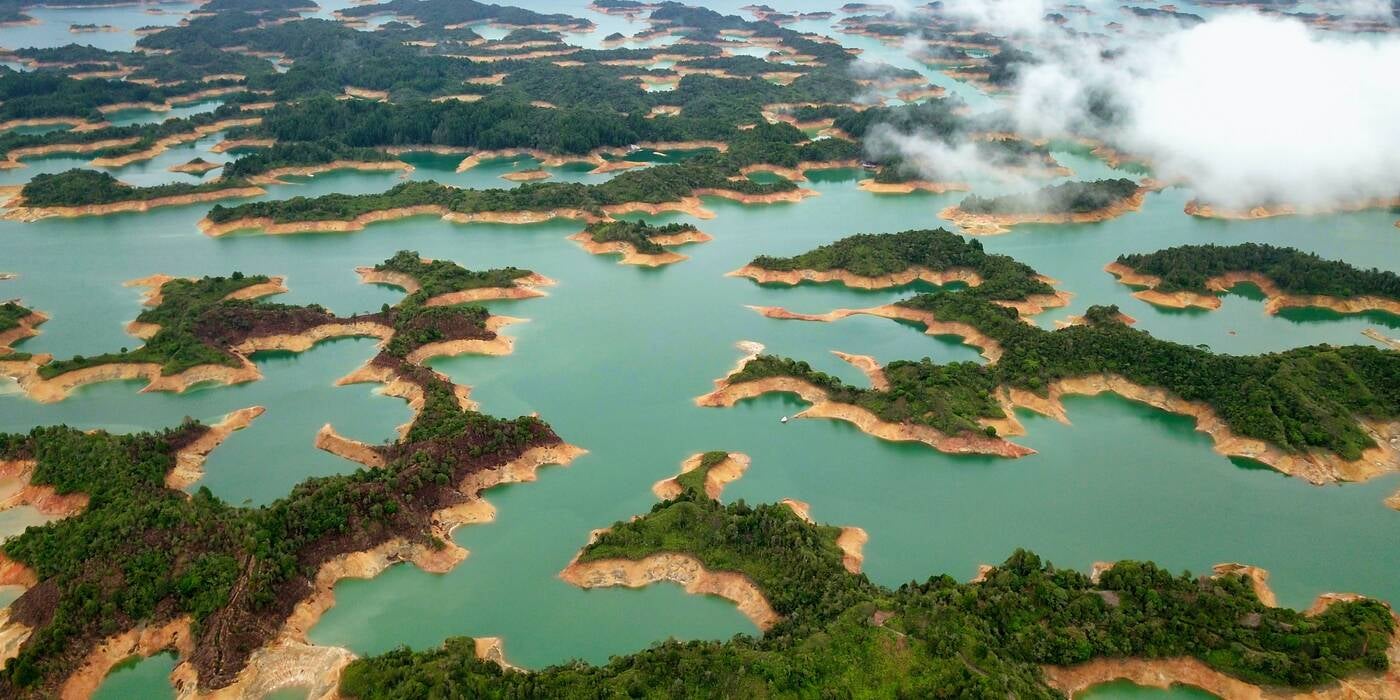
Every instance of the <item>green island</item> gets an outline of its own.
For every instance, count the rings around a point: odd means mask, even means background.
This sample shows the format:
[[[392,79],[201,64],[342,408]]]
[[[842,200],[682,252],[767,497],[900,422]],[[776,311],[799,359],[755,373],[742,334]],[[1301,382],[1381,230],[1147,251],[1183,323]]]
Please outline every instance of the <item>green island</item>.
[[[4,556],[32,570],[37,582],[10,606],[10,620],[34,629],[0,675],[0,694],[17,698],[49,697],[78,672],[82,661],[106,638],[141,626],[186,625],[191,643],[185,659],[197,673],[199,690],[223,689],[237,682],[254,651],[272,642],[298,603],[317,593],[314,583],[319,568],[345,554],[385,548],[386,564],[400,551],[416,561],[450,554],[437,513],[478,498],[481,490],[507,477],[509,463],[528,458],[531,448],[563,445],[547,424],[535,417],[502,420],[460,407],[451,384],[432,371],[398,358],[397,378],[416,385],[426,399],[403,441],[376,450],[387,457],[383,467],[304,481],[287,496],[261,508],[232,507],[201,487],[193,496],[166,486],[178,453],[200,440],[208,428],[192,422],[164,431],[126,435],[56,426],[35,428],[27,434],[0,434],[0,459],[34,460],[31,484],[52,487],[58,494],[87,493],[89,506],[74,515],[27,530],[3,543]]]
[[[520,279],[533,275],[532,271],[513,267],[499,268],[481,271],[469,270],[451,261],[445,260],[424,261],[416,251],[403,250],[371,269],[376,272],[403,275],[414,281],[425,295],[429,298],[451,293],[484,288],[508,288],[516,286]]]
[[[206,277],[195,280],[173,278],[159,287],[159,304],[140,313],[132,327],[148,336],[144,344],[136,349],[53,361],[38,366],[37,375],[50,380],[74,371],[108,364],[151,363],[160,367],[160,376],[170,377],[200,366],[247,368],[249,351],[279,347],[300,347],[302,337],[314,343],[326,327],[332,335],[374,335],[385,339],[383,353],[400,359],[430,343],[470,340],[493,341],[498,335],[486,326],[489,313],[479,305],[430,306],[426,289],[410,294],[394,306],[385,305],[379,312],[339,317],[318,305],[297,306],[260,301],[244,291],[253,289],[258,296],[274,293],[278,281],[262,275],[250,276],[235,272],[230,277]],[[496,270],[485,273],[487,281],[496,282],[514,273],[510,270]],[[449,272],[440,282],[456,278]]]
[[[742,272],[763,282],[778,281],[778,275],[765,275],[764,272],[813,272],[838,273],[846,273],[863,278],[879,278],[921,269],[936,273],[953,273],[964,270],[973,273],[966,281],[974,286],[976,295],[987,300],[1021,301],[1035,295],[1053,294],[1055,290],[1028,266],[1004,255],[986,253],[980,242],[963,238],[941,228],[903,231],[891,234],[856,234],[792,257],[757,256]]]
[[[623,221],[596,222],[588,225],[583,232],[591,241],[598,243],[621,242],[632,246],[638,253],[646,255],[660,255],[666,252],[665,248],[652,239],[659,237],[667,237],[698,232],[694,225],[686,223],[674,223],[657,226],[650,225],[643,221]]]
[[[785,505],[720,504],[693,484],[638,518],[617,523],[580,552],[578,563],[641,559],[661,553],[683,554],[699,561],[709,571],[739,574],[760,592],[782,619],[760,637],[738,636],[726,641],[665,642],[596,667],[578,662],[522,673],[477,658],[471,638],[452,638],[438,649],[415,652],[404,648],[351,662],[342,675],[340,693],[363,700],[393,700],[417,697],[671,697],[692,693],[728,697],[795,697],[826,693],[888,697],[1063,697],[1042,676],[1041,665],[1072,665],[1100,658],[1190,656],[1217,670],[1252,683],[1307,689],[1383,669],[1394,624],[1384,604],[1366,599],[1334,604],[1315,617],[1260,603],[1248,579],[1236,573],[1213,577],[1176,576],[1150,563],[1122,561],[1093,579],[1077,571],[1058,568],[1029,552],[1019,551],[972,583],[960,583],[945,574],[889,590],[843,568],[837,528],[807,523]]]
[[[28,208],[70,208],[109,205],[130,202],[145,202],[243,189],[251,186],[244,180],[221,178],[207,182],[193,183],[183,182],[146,186],[133,186],[119,181],[109,173],[83,169],[72,169],[61,173],[36,175],[20,190],[21,206]]]
[[[19,327],[21,320],[28,317],[33,314],[33,311],[13,301],[8,301],[0,305],[0,332],[8,331]]]
[[[1400,301],[1400,274],[1376,269],[1360,269],[1342,261],[1328,260],[1298,249],[1257,243],[1243,243],[1229,246],[1211,244],[1178,246],[1149,253],[1120,255],[1115,262],[1140,274],[1160,278],[1153,288],[1163,292],[1184,291],[1202,293],[1213,292],[1208,280],[1234,273],[1254,273],[1267,278],[1281,293],[1293,295],[1317,295],[1344,299],[1361,296],[1371,296]]]
[[[958,325],[975,333],[974,343],[994,343],[1001,349],[994,364],[967,362],[940,364],[927,359],[891,362],[882,369],[891,387],[885,390],[853,387],[802,362],[768,355],[757,356],[726,379],[731,386],[772,377],[794,377],[818,387],[834,402],[862,407],[886,423],[923,425],[953,436],[979,431],[993,437],[997,429],[985,423],[1009,418],[1000,398],[1006,389],[1024,390],[1043,397],[1060,381],[1095,375],[1117,375],[1135,385],[1163,389],[1181,401],[1205,403],[1235,435],[1258,439],[1290,453],[1320,448],[1351,461],[1376,444],[1362,421],[1393,421],[1400,416],[1400,353],[1363,346],[1311,346],[1256,356],[1227,355],[1158,339],[1125,326],[1116,307],[1091,306],[1082,323],[1049,332],[1028,323],[1007,303],[1043,292],[1048,287],[1029,267],[1002,256],[987,256],[971,243],[958,247],[947,232],[909,232],[850,238],[794,258],[773,260],[779,268],[804,264],[853,267],[879,272],[906,267],[915,241],[943,240],[945,249],[970,257],[946,258],[949,262],[995,260],[995,273],[968,289],[926,292],[893,304],[918,319]]]

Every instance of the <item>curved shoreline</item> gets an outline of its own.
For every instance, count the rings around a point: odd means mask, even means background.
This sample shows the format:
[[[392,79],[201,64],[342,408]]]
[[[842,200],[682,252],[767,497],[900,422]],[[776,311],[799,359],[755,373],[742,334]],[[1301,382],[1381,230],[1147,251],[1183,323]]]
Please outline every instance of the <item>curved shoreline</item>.
[[[1364,451],[1360,459],[1348,461],[1332,453],[1316,450],[1305,452],[1289,452],[1264,441],[1237,435],[1204,403],[1186,401],[1162,389],[1141,386],[1116,375],[1101,373],[1060,380],[1048,387],[1048,396],[1042,397],[1025,390],[1010,388],[1004,392],[1003,403],[1009,408],[1025,408],[1065,423],[1069,422],[1061,398],[1066,395],[1094,395],[1107,392],[1172,413],[1195,418],[1195,430],[1211,436],[1215,452],[1228,457],[1241,457],[1260,462],[1283,474],[1303,479],[1315,485],[1368,480],[1377,476],[1400,471],[1400,422],[1384,423],[1362,420],[1361,424],[1377,444]]]
[[[1303,690],[1257,686],[1215,670],[1193,656],[1155,659],[1129,658],[1100,658],[1073,666],[1042,665],[1041,669],[1047,684],[1072,698],[1088,688],[1117,680],[1127,680],[1137,685],[1165,689],[1177,684],[1195,687],[1223,698],[1292,698],[1298,700],[1353,700],[1357,698],[1377,698],[1400,697],[1400,632],[1393,633],[1386,653],[1391,665],[1385,673],[1364,673],[1318,688]],[[1358,598],[1351,594],[1324,594],[1318,596],[1305,614],[1315,617],[1335,602]],[[1251,581],[1258,592],[1260,583],[1251,575]],[[1254,567],[1242,568],[1258,571]]]
[[[956,204],[939,211],[938,216],[955,224],[966,234],[975,236],[1004,234],[1010,231],[1011,227],[1026,224],[1078,224],[1103,222],[1140,209],[1149,188],[1140,186],[1133,195],[1104,208],[1088,212],[996,214],[981,214],[964,212]]]
[[[661,552],[639,560],[613,559],[579,562],[576,556],[558,576],[566,582],[583,589],[617,586],[638,588],[664,581],[680,584],[687,593],[719,596],[735,603],[739,610],[761,631],[766,631],[781,619],[756,584],[744,574],[728,571],[710,571],[696,558],[681,553]]]
[[[719,500],[725,485],[740,478],[752,463],[750,457],[740,452],[729,452],[725,459],[712,467],[705,473],[705,493],[711,500]],[[677,482],[680,476],[696,469],[701,465],[705,453],[696,453],[685,459],[681,464],[680,472],[675,476],[660,480],[653,484],[652,491],[661,501],[673,500],[683,492],[683,487]]]
[[[1341,203],[1332,206],[1310,207],[1301,207],[1289,204],[1261,205],[1245,209],[1218,209],[1212,205],[1193,199],[1187,202],[1183,210],[1188,215],[1199,218],[1229,220],[1255,220],[1285,216],[1316,216],[1356,212],[1372,209],[1386,209],[1400,207],[1400,197],[1384,198],[1380,197]]]
[[[971,432],[959,435],[949,435],[928,426],[908,423],[892,423],[884,421],[868,410],[855,405],[831,401],[824,390],[804,380],[793,377],[778,376],[731,384],[726,377],[716,381],[716,390],[695,399],[695,405],[702,407],[729,407],[742,400],[756,397],[769,393],[793,393],[812,405],[795,416],[797,418],[827,418],[849,422],[866,434],[884,440],[898,442],[918,442],[944,453],[955,454],[981,454],[1012,458],[1035,454],[1034,450],[1005,440]]]
[[[250,182],[257,185],[265,185],[286,184],[283,177],[308,177],[339,170],[352,170],[364,172],[396,171],[403,170],[405,177],[415,169],[412,165],[398,160],[378,161],[335,160],[327,163],[305,166],[287,166],[272,169],[249,178]]]
[[[425,302],[425,306],[445,306],[489,300],[518,299],[532,298],[548,295],[536,287],[557,285],[556,281],[538,273],[532,273],[515,279],[515,286],[507,287],[481,287],[444,293],[430,298]],[[362,282],[368,284],[379,284],[400,288],[410,295],[421,291],[421,284],[409,274],[392,271],[381,271],[369,266],[363,266],[355,268]]]
[[[39,368],[53,358],[48,355],[37,355],[24,360],[6,360],[0,357],[0,374],[14,378],[29,398],[41,403],[53,403],[65,399],[75,390],[86,385],[110,381],[145,379],[147,384],[140,392],[166,391],[181,393],[198,384],[209,382],[230,385],[258,380],[263,376],[246,355],[261,351],[304,352],[319,342],[331,338],[365,336],[386,339],[392,335],[393,328],[368,321],[325,323],[296,334],[280,334],[248,339],[228,349],[241,359],[238,366],[208,364],[195,366],[173,375],[163,374],[162,365],[152,362],[114,362],[75,369],[47,379],[39,375]],[[141,332],[149,330],[143,326],[136,329]]]
[[[134,163],[152,159],[174,146],[195,141],[214,133],[241,126],[255,126],[262,122],[262,117],[249,117],[245,118],[224,120],[205,125],[197,126],[189,132],[178,133],[156,140],[148,149],[111,157],[99,157],[89,161],[92,167],[117,168]]]
[[[618,264],[657,267],[676,263],[688,259],[688,256],[671,251],[656,254],[638,252],[636,246],[627,241],[613,241],[597,242],[587,230],[569,236],[568,239],[577,243],[587,252],[593,255],[621,254]],[[712,237],[698,230],[691,230],[675,234],[666,234],[654,236],[647,240],[660,246],[667,247],[712,241]]]
[[[208,426],[201,436],[175,453],[176,464],[165,476],[165,487],[174,490],[185,490],[204,477],[203,466],[208,455],[234,433],[247,427],[267,410],[261,406],[252,406],[228,413],[220,422]]]
[[[1218,294],[1226,293],[1240,283],[1252,283],[1266,295],[1265,311],[1270,314],[1277,314],[1281,309],[1293,307],[1310,307],[1321,308],[1344,314],[1353,314],[1377,311],[1400,316],[1400,300],[1366,295],[1350,297],[1338,297],[1323,295],[1296,295],[1285,293],[1267,276],[1257,272],[1243,271],[1232,271],[1208,278],[1205,283],[1207,288],[1217,294],[1206,294],[1189,290],[1165,292],[1159,290],[1162,280],[1157,276],[1140,273],[1115,261],[1103,268],[1125,285],[1146,288],[1133,292],[1132,296],[1159,307],[1180,308],[1196,307],[1209,310],[1219,309],[1223,302]]]
[[[843,269],[835,268],[828,270],[800,269],[783,271],[771,270],[749,264],[725,274],[731,277],[746,277],[760,284],[776,284],[797,285],[803,282],[823,283],[838,282],[848,287],[871,290],[905,286],[919,280],[937,286],[944,286],[952,282],[961,282],[971,286],[978,286],[984,281],[974,269],[959,267],[935,270],[920,266],[911,266],[902,271],[874,277],[861,276]]]
[[[39,311],[31,310],[29,314],[17,320],[18,325],[14,328],[0,332],[0,356],[12,350],[11,346],[15,343],[39,335],[38,326],[50,319],[47,315]]]
[[[867,378],[873,390],[884,391],[889,389],[890,385],[882,367],[873,356],[851,354],[833,350],[832,354],[861,371]]]
[[[829,323],[855,315],[870,315],[884,318],[914,322],[923,325],[927,335],[953,335],[962,338],[962,343],[979,349],[981,355],[989,362],[995,363],[1004,352],[999,342],[970,325],[958,322],[946,322],[938,320],[932,313],[918,310],[896,304],[887,304],[863,309],[837,309],[821,314],[807,314],[790,311],[782,307],[751,305],[747,307],[768,318],[782,320],[797,320]]]
[[[57,217],[68,218],[105,215],[117,213],[145,212],[156,208],[201,203],[225,199],[255,197],[267,193],[262,188],[254,186],[240,186],[181,195],[138,200],[124,200],[101,204],[75,206],[31,207],[25,204],[22,196],[18,196],[3,205],[6,209],[3,219],[28,222]]]
[[[863,528],[852,526],[841,527],[835,543],[842,553],[842,565],[850,574],[860,574],[863,562],[863,546],[869,539],[868,534]],[[799,518],[809,524],[816,524],[810,514],[811,508],[809,503],[791,498],[784,498],[778,502],[786,506]]]

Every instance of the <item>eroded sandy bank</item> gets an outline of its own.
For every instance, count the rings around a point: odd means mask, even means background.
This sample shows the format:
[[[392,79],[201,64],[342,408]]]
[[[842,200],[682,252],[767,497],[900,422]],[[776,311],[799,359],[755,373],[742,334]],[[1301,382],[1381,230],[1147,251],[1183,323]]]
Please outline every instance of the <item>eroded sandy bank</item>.
[[[0,332],[0,355],[10,350],[13,344],[39,334],[37,327],[50,318],[41,312],[31,310],[29,314],[22,318],[18,319],[16,327]]]
[[[620,254],[619,264],[655,267],[676,263],[688,259],[688,256],[670,251],[659,253],[640,253],[632,243],[625,241],[613,241],[597,242],[587,230],[569,236],[568,239],[577,243],[588,253],[595,255]],[[712,237],[698,230],[693,230],[674,234],[652,236],[649,240],[658,245],[667,247],[712,241]]]
[[[1090,212],[998,214],[985,214],[964,212],[957,206],[948,207],[939,212],[938,216],[955,224],[967,235],[995,235],[1009,232],[1011,227],[1024,224],[1080,224],[1106,221],[1141,208],[1148,188],[1140,187],[1134,194],[1115,204]]]
[[[684,554],[663,552],[638,560],[613,559],[584,562],[572,561],[559,575],[564,581],[581,588],[620,586],[638,588],[662,581],[669,581],[680,584],[687,593],[719,596],[735,603],[740,611],[761,630],[765,631],[780,619],[757,586],[746,576],[737,572],[721,571],[714,572],[707,570],[699,560]]]
[[[725,485],[740,478],[750,465],[751,461],[746,454],[731,451],[725,459],[713,466],[707,471],[704,485],[706,494],[710,499],[718,500],[722,494]],[[676,481],[679,476],[699,468],[704,457],[704,453],[696,453],[683,461],[678,475],[661,480],[652,485],[652,491],[659,499],[665,501],[674,499],[683,492],[683,487]]]
[[[134,163],[152,159],[174,146],[199,140],[205,136],[239,126],[253,126],[261,123],[262,117],[250,117],[246,118],[223,120],[209,124],[198,126],[190,131],[175,134],[159,139],[146,149],[116,156],[95,158],[89,163],[94,167],[116,168]]]
[[[31,222],[42,219],[59,217],[64,218],[95,216],[131,212],[145,212],[155,208],[193,204],[233,198],[243,198],[259,196],[266,193],[261,187],[241,186],[182,195],[136,200],[129,200],[93,205],[74,206],[32,207],[25,204],[21,195],[4,204],[6,210],[3,219]]]
[[[832,322],[855,315],[869,315],[918,323],[924,326],[927,335],[952,335],[961,337],[965,344],[979,349],[982,356],[990,362],[996,362],[1004,352],[999,342],[970,325],[957,322],[946,322],[936,319],[932,313],[894,304],[889,304],[865,309],[837,309],[821,314],[805,314],[790,311],[781,307],[751,305],[747,307],[769,318],[784,320],[797,320],[821,322]]]
[[[84,493],[59,494],[52,486],[31,484],[33,472],[37,465],[33,460],[0,460],[0,482],[12,480],[18,484],[18,488],[8,494],[0,494],[0,511],[23,506],[29,506],[45,516],[52,518],[64,518],[80,512],[85,509],[89,501],[88,495]]]
[[[537,287],[552,286],[558,283],[554,280],[538,273],[533,273],[514,279],[514,287],[483,287],[444,293],[430,298],[425,302],[425,306],[446,306],[490,300],[534,298],[547,295]],[[420,283],[412,276],[402,272],[376,270],[372,267],[364,266],[355,268],[363,283],[388,285],[400,288],[410,295],[422,290]]]
[[[413,165],[399,161],[367,161],[338,160],[326,163],[306,166],[291,166],[275,168],[249,178],[255,184],[263,185],[284,184],[284,177],[309,177],[319,174],[341,170],[352,170],[364,172],[403,171],[404,176],[413,171]]]
[[[232,434],[249,426],[253,420],[262,415],[266,409],[261,406],[253,406],[234,411],[228,414],[218,423],[208,426],[206,430],[200,437],[177,452],[175,467],[166,475],[165,484],[168,489],[184,490],[204,477],[203,466],[208,454],[220,445]]]
[[[888,390],[890,386],[889,382],[880,363],[873,356],[852,354],[833,350],[832,353],[840,359],[858,369],[867,377],[872,389],[880,391]]]
[[[1140,273],[1125,265],[1114,262],[1103,268],[1125,285],[1147,287],[1133,293],[1135,297],[1157,306],[1172,308],[1196,307],[1211,310],[1219,308],[1223,303],[1219,296],[1242,283],[1249,283],[1258,287],[1266,296],[1265,311],[1275,315],[1282,309],[1292,307],[1311,307],[1322,308],[1345,314],[1352,314],[1379,311],[1400,316],[1400,300],[1374,296],[1336,297],[1321,295],[1294,295],[1283,292],[1269,277],[1257,272],[1234,271],[1206,279],[1206,287],[1216,294],[1205,294],[1187,290],[1164,292],[1157,289],[1162,282],[1159,277]]]
[[[910,423],[892,423],[884,421],[868,410],[854,405],[830,401],[824,390],[804,380],[793,377],[778,376],[731,384],[727,377],[716,381],[716,390],[695,399],[696,405],[703,407],[730,407],[739,401],[771,393],[793,393],[812,405],[794,417],[801,418],[827,418],[849,422],[866,434],[889,441],[919,442],[942,452],[956,454],[985,454],[1013,458],[1034,454],[1035,450],[974,431],[959,435],[948,435],[928,426]]]
[[[1140,386],[1118,375],[1096,374],[1057,381],[1051,385],[1045,398],[1024,390],[1010,389],[1005,392],[1007,407],[1025,408],[1067,423],[1068,419],[1061,398],[1065,395],[1095,395],[1108,392],[1170,412],[1195,418],[1197,430],[1212,437],[1215,451],[1223,455],[1248,458],[1264,464],[1282,473],[1317,484],[1367,480],[1380,475],[1400,471],[1400,422],[1384,423],[1362,420],[1362,428],[1377,442],[1375,446],[1364,451],[1359,459],[1350,461],[1327,451],[1289,452],[1264,441],[1234,434],[1209,406],[1203,403],[1185,401],[1160,388]]]
[[[749,278],[761,284],[779,284],[796,285],[804,282],[823,283],[838,282],[849,287],[864,289],[883,289],[908,285],[918,280],[941,287],[955,281],[977,287],[983,280],[977,272],[969,268],[950,268],[942,270],[934,270],[920,266],[912,266],[902,271],[874,277],[861,276],[842,269],[820,270],[804,269],[780,271],[767,269],[750,264],[727,273],[728,276]]]

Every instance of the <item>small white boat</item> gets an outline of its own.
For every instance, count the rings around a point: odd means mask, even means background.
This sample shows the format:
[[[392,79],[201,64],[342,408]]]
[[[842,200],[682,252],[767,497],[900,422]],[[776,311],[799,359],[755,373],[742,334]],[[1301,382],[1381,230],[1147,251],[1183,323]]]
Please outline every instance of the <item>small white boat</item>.
[[[780,419],[780,423],[786,424],[788,421],[788,417],[783,415]]]

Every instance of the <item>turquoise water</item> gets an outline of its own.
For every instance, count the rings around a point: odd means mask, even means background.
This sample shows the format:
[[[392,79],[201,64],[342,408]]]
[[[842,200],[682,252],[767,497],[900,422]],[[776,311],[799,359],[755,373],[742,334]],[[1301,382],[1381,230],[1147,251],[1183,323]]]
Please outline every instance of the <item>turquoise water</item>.
[[[739,358],[734,342],[749,339],[857,383],[863,378],[830,350],[898,358],[980,361],[976,351],[950,338],[929,337],[912,325],[863,316],[825,324],[765,319],[744,305],[780,305],[805,313],[894,302],[915,289],[862,292],[831,285],[765,287],[722,275],[762,253],[788,256],[853,233],[939,226],[937,212],[960,195],[875,196],[856,189],[858,173],[831,170],[811,177],[818,196],[794,205],[751,207],[707,198],[717,218],[646,217],[653,222],[692,221],[716,240],[680,249],[691,259],[660,270],[620,266],[614,256],[591,256],[565,238],[582,227],[566,220],[527,226],[447,224],[431,216],[380,224],[358,233],[207,238],[195,226],[207,206],[185,207],[95,219],[0,222],[0,269],[20,276],[0,284],[0,299],[18,297],[53,317],[21,350],[67,356],[135,345],[122,326],[139,312],[140,291],[120,283],[155,273],[194,275],[246,272],[286,275],[288,303],[322,303],[340,314],[371,310],[400,297],[394,289],[360,284],[353,270],[408,248],[475,269],[516,264],[560,281],[545,298],[489,304],[495,312],[531,319],[505,331],[518,339],[514,356],[442,358],[431,365],[467,386],[485,411],[501,416],[539,412],[565,439],[591,451],[568,467],[544,469],[538,482],[490,490],[498,521],[462,529],[453,537],[471,556],[445,576],[398,565],[371,581],[345,581],[335,589],[338,603],[310,633],[313,641],[371,654],[402,644],[432,646],[451,635],[502,636],[511,662],[533,668],[574,658],[598,662],[666,638],[722,638],[755,630],[729,603],[661,584],[640,590],[577,590],[555,578],[593,529],[644,511],[655,501],[649,487],[691,453],[715,448],[751,454],[752,467],[723,497],[759,503],[790,497],[810,502],[815,519],[867,529],[866,572],[886,586],[945,572],[962,579],[1026,546],[1061,565],[1086,569],[1097,560],[1151,558],[1174,570],[1206,571],[1217,561],[1239,561],[1266,567],[1283,604],[1304,607],[1317,593],[1342,589],[1400,601],[1400,560],[1385,555],[1400,537],[1400,515],[1381,504],[1400,477],[1322,488],[1218,456],[1189,420],[1110,396],[1067,400],[1072,426],[1023,414],[1029,434],[1016,439],[1039,453],[1020,460],[945,455],[921,446],[880,442],[838,421],[776,421],[803,408],[788,396],[768,396],[727,409],[699,409],[691,403]],[[1301,310],[1270,317],[1256,291],[1242,286],[1215,312],[1161,310],[1146,304],[1101,269],[1118,255],[1188,243],[1262,241],[1297,247],[1365,267],[1400,269],[1393,212],[1241,222],[1200,221],[1181,213],[1190,192],[1170,189],[1148,197],[1143,210],[1100,225],[1019,227],[1011,234],[981,239],[988,249],[1024,260],[1075,294],[1071,304],[1038,317],[1042,326],[1100,303],[1115,303],[1156,336],[1232,353],[1269,352],[1315,343],[1370,343],[1359,333],[1370,326],[1400,336],[1400,318]],[[38,405],[0,382],[0,432],[54,423],[127,431],[171,426],[187,415],[209,421],[251,404],[268,411],[210,455],[202,484],[233,503],[266,504],[306,477],[349,471],[356,466],[312,448],[315,431],[327,421],[349,437],[372,442],[389,439],[410,414],[402,400],[379,396],[372,385],[335,387],[333,382],[375,354],[373,340],[340,340],[301,354],[265,353],[253,357],[265,378],[237,387],[201,387],[181,395],[139,392],[138,382],[91,385],[60,404]],[[500,160],[455,174],[458,157],[415,153],[411,177],[470,187],[511,187],[501,174],[538,166],[532,159]],[[402,180],[400,173],[337,172],[269,188],[268,197],[381,191]],[[198,179],[166,170],[197,155],[222,162],[215,135],[113,173],[134,185]],[[102,688],[106,697],[153,697],[166,692],[171,660],[163,655],[117,672]],[[85,164],[87,159],[56,157],[0,174],[2,184]],[[1085,697],[1201,697],[1111,684]],[[1097,161],[1057,153],[1082,179],[1115,174]],[[588,12],[601,27],[583,42],[643,26]],[[550,170],[555,180],[594,182],[606,179],[575,166]],[[21,530],[36,513],[0,514],[0,537]],[[846,36],[846,43],[894,55],[876,42]]]

